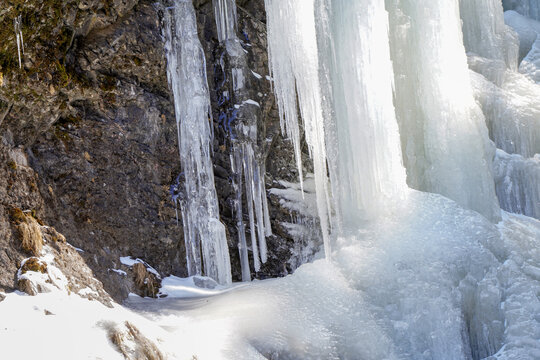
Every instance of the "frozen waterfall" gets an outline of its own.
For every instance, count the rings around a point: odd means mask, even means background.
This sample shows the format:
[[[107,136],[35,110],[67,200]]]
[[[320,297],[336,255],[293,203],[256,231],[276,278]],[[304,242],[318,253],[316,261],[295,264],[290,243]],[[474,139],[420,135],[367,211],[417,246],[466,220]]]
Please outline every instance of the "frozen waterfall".
[[[182,215],[188,269],[189,275],[205,274],[222,284],[231,284],[231,270],[225,228],[219,219],[218,201],[215,188],[211,152],[212,129],[210,104],[205,65],[205,56],[198,37],[194,9],[190,0],[175,1],[174,6],[164,11],[168,79],[174,96],[175,111],[178,129],[178,140],[181,164],[185,180],[179,198]]]
[[[536,216],[539,210],[538,133],[539,86],[520,70],[519,51],[521,35],[505,25],[500,0],[266,0],[269,60],[283,133],[291,140],[300,174],[299,184],[283,183],[288,189],[270,189],[288,206],[303,206],[312,218],[318,215],[323,233],[326,258],[301,265],[288,277],[247,283],[221,290],[196,289],[192,291],[214,295],[203,299],[129,299],[133,307],[142,309],[173,334],[174,345],[167,349],[183,358],[218,359],[444,359],[540,359],[540,221],[499,209]],[[264,223],[257,225],[261,209],[265,195],[261,178],[266,170],[257,163],[256,132],[248,110],[237,126],[231,157],[237,194],[235,208],[243,235],[241,183],[246,182],[245,196],[253,207],[248,209],[255,261]],[[218,34],[232,63],[229,81],[235,96],[244,102],[246,71],[236,36],[234,1],[215,0]],[[300,155],[304,137],[315,173],[303,179]],[[241,256],[247,259],[246,240],[240,234]],[[303,185],[308,192],[302,200]],[[297,235],[303,242],[307,233]]]

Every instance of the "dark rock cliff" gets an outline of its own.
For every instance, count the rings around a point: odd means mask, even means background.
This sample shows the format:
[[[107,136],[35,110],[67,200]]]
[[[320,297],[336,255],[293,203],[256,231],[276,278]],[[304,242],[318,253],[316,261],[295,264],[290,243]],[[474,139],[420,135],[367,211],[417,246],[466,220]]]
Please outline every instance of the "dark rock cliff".
[[[12,208],[28,210],[63,234],[69,243],[83,250],[81,255],[108,292],[119,301],[135,288],[133,274],[125,276],[109,269],[129,269],[119,263],[120,256],[139,257],[164,275],[186,276],[183,232],[168,192],[180,170],[174,109],[167,81],[161,18],[162,4],[143,0],[3,0],[0,19],[0,289],[9,291],[16,288],[16,272],[25,254],[9,213]],[[268,188],[275,187],[278,179],[295,180],[296,174],[290,144],[280,136],[277,109],[269,81],[264,78],[268,71],[266,48],[264,2],[260,0],[238,1],[239,27],[249,45],[249,68],[263,76],[250,90],[261,105],[259,124],[259,141],[266,163]],[[218,122],[217,88],[221,75],[217,66],[222,49],[218,43],[211,1],[194,1],[197,11],[200,38],[206,53],[208,78],[214,113],[214,167],[221,217],[227,228],[234,280],[240,279],[236,228],[231,209],[233,190],[230,182],[229,135]],[[269,197],[270,214],[275,235],[268,239],[270,259],[261,272],[253,277],[279,276],[291,271],[288,264],[292,240],[279,223],[290,216],[287,210],[280,208],[278,198]],[[21,68],[19,64],[13,20],[20,15],[25,45]]]

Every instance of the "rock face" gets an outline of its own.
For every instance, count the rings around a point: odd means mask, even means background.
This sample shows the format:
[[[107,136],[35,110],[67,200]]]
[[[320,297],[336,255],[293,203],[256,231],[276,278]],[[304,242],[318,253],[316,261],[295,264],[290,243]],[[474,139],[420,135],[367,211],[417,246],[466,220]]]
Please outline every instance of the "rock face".
[[[172,97],[167,82],[161,23],[163,4],[142,0],[30,0],[25,2],[5,0],[0,15],[0,290],[15,290],[18,265],[26,256],[18,240],[17,228],[10,217],[10,209],[15,208],[30,211],[64,235],[70,244],[83,250],[80,254],[114,299],[120,301],[136,287],[133,274],[126,276],[112,269],[132,270],[120,264],[120,256],[140,258],[164,275],[186,276],[185,253],[182,227],[170,198],[169,188],[180,171],[176,127]],[[280,136],[278,115],[269,80],[264,79],[268,72],[266,48],[264,2],[257,0],[238,1],[239,28],[249,43],[249,68],[263,76],[250,91],[261,106],[259,125],[259,144],[266,160],[267,188],[275,187],[278,179],[295,180],[296,172],[289,143]],[[214,167],[221,219],[227,227],[234,281],[240,279],[236,228],[232,212],[233,189],[230,182],[229,133],[214,120]],[[220,75],[216,69],[223,50],[218,43],[211,1],[194,1],[197,11],[200,38],[206,54],[208,78],[212,99],[214,118],[218,119],[217,89]],[[268,239],[269,261],[255,277],[281,276],[291,270],[288,264],[292,240],[279,223],[291,215],[279,206],[279,199],[270,197],[269,206],[275,235]],[[24,53],[19,67],[13,19],[21,14]]]

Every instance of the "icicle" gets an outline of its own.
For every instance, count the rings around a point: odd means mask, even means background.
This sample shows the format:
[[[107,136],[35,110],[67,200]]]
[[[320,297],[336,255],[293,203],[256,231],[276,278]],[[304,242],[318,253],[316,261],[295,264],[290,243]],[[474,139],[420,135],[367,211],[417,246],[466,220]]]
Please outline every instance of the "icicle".
[[[20,15],[14,18],[14,29],[16,36],[18,55],[19,67],[22,68],[21,51],[22,50],[23,55],[24,53],[24,41],[22,31],[22,16]]]
[[[251,279],[250,269],[248,255],[248,251],[245,231],[245,226],[243,221],[242,190],[242,179],[243,175],[242,166],[243,168],[242,159],[242,150],[237,146],[235,146],[231,155],[231,164],[233,175],[233,187],[235,191],[234,210],[236,217],[237,228],[239,241],[238,245],[240,258],[242,277],[242,281],[250,281]]]
[[[317,203],[327,259],[331,257],[329,231],[328,184],[327,174],[324,123],[322,105],[322,97],[318,75],[319,69],[318,54],[313,1],[290,1],[286,2],[271,0],[266,0],[270,73],[274,79],[274,89],[279,107],[281,126],[288,138],[292,139],[301,186],[303,190],[303,179],[297,106],[297,93],[300,113],[304,122],[305,135],[313,160],[316,186],[317,190]],[[283,32],[289,35],[283,38]]]
[[[228,40],[236,40],[236,35],[237,19],[236,6],[235,2],[230,0],[213,0],[214,10],[217,28],[218,36],[218,40],[223,43]]]
[[[266,0],[270,68],[274,79],[274,85],[282,122],[287,135],[293,139],[295,150],[299,147],[298,142],[297,101],[304,124],[306,139],[314,163],[317,204],[327,257],[331,257],[329,233],[330,198],[327,175],[327,162],[332,182],[332,193],[335,200],[338,230],[343,231],[341,224],[353,225],[358,219],[373,216],[386,200],[404,193],[405,185],[399,142],[399,135],[392,105],[392,68],[389,56],[387,26],[387,17],[382,1],[332,1],[328,0],[283,2],[275,0]]]
[[[168,79],[173,92],[178,131],[178,139],[181,164],[184,174],[184,196],[180,203],[184,228],[184,234],[189,275],[204,273],[222,284],[231,284],[231,270],[225,228],[219,220],[218,202],[214,184],[213,168],[210,156],[212,135],[209,122],[209,113],[210,103],[207,83],[204,53],[198,39],[195,14],[191,0],[176,1],[174,7],[164,11]]]
[[[250,280],[250,274],[246,243],[245,228],[242,215],[242,172],[244,177],[244,181],[249,218],[249,223],[255,271],[260,271],[261,264],[267,261],[266,237],[272,234],[270,225],[264,180],[264,167],[259,164],[260,155],[257,143],[257,133],[258,103],[248,98],[248,90],[249,78],[244,74],[250,74],[245,53],[236,34],[236,5],[234,0],[213,0],[214,9],[219,40],[225,47],[231,65],[230,78],[232,85],[232,98],[236,104],[237,112],[234,131],[233,148],[234,155],[231,159],[236,196],[235,205],[242,271],[243,282]],[[224,72],[223,59],[219,61]]]

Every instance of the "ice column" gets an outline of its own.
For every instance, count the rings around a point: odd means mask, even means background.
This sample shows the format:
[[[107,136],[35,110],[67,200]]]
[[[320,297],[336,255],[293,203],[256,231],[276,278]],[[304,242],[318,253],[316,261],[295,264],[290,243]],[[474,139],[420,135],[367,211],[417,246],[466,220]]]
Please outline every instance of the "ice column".
[[[242,202],[243,188],[245,184],[245,192],[249,221],[254,270],[259,272],[261,264],[267,262],[267,254],[266,237],[272,234],[268,211],[264,176],[265,170],[263,158],[258,146],[257,121],[259,117],[259,108],[257,103],[249,98],[248,90],[250,82],[251,72],[248,66],[245,52],[236,34],[237,22],[236,5],[234,0],[213,0],[214,10],[219,40],[225,47],[230,65],[230,71],[227,75],[231,78],[231,88],[227,90],[221,89],[223,98],[229,98],[231,102],[235,103],[236,121],[231,139],[232,143],[231,167],[233,171],[233,185],[237,194],[234,202],[239,240],[239,248],[242,271],[242,281],[250,281],[250,274]],[[223,66],[223,72],[227,73]]]
[[[498,203],[495,192],[491,166],[494,150],[490,144],[483,114],[474,100],[462,36],[458,1],[436,0],[426,2],[411,0],[385,0],[390,19],[390,42],[395,74],[395,104],[400,130],[404,162],[407,169],[407,182],[412,188],[442,194],[452,199],[461,205],[477,211],[493,221],[500,218]]]
[[[178,139],[181,164],[185,177],[183,198],[180,202],[184,227],[184,234],[189,275],[204,274],[213,278],[221,284],[231,284],[231,270],[225,228],[219,219],[218,201],[215,189],[210,147],[212,137],[210,111],[210,104],[205,65],[205,56],[198,38],[194,9],[191,0],[178,0],[173,7],[166,9],[164,13],[168,80],[173,92],[178,131]]]
[[[376,215],[379,209],[384,208],[388,200],[402,197],[405,192],[405,172],[402,164],[399,133],[392,100],[393,72],[388,41],[388,16],[382,0],[343,1],[337,0],[316,1],[317,23],[319,27],[319,39],[323,89],[332,88],[332,95],[324,94],[324,99],[332,99],[332,105],[325,104],[326,144],[330,167],[333,194],[336,200],[337,214],[341,216],[344,228],[357,226],[358,221]]]
[[[386,200],[403,194],[405,189],[405,173],[402,165],[398,129],[392,102],[392,69],[388,45],[388,21],[382,0],[340,1],[323,0],[313,1],[290,1],[266,0],[270,68],[275,82],[275,90],[284,131],[293,139],[295,149],[299,147],[298,108],[304,125],[306,141],[313,161],[318,210],[325,243],[326,256],[330,256],[329,232],[332,224],[342,224],[340,231],[355,225],[361,219],[373,216]],[[330,205],[327,171],[330,175],[335,216],[329,224]]]

